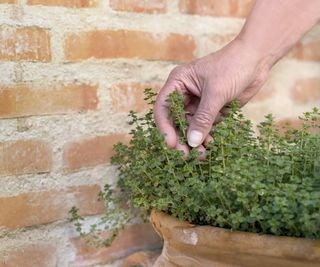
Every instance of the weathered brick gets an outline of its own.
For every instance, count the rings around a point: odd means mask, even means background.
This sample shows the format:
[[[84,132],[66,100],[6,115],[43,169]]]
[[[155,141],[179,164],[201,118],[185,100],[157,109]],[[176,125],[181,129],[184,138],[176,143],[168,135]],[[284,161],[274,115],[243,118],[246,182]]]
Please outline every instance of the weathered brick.
[[[251,102],[257,102],[266,100],[272,98],[275,92],[275,88],[272,82],[271,81],[267,81],[259,91],[252,99]]]
[[[292,89],[291,90],[291,96],[294,102],[303,104],[308,103],[315,103],[318,107],[320,104],[320,79],[318,78],[315,78],[311,79],[301,79],[296,81]]]
[[[19,228],[48,223],[67,218],[69,217],[69,212],[72,206],[78,207],[80,215],[91,215],[101,213],[103,209],[102,202],[97,201],[97,194],[102,189],[97,185],[83,185],[81,186],[73,186],[65,188],[66,189],[24,193],[19,195],[8,197],[0,197],[0,228],[3,227],[11,229]]]
[[[162,244],[160,239],[150,224],[138,224],[129,226],[116,238],[110,247],[101,248],[99,249],[87,246],[84,240],[77,238],[72,239],[72,243],[73,243],[76,250],[76,258],[74,262],[69,265],[73,267],[86,266],[91,266],[97,264],[101,264],[111,262],[118,259],[125,257],[135,252],[145,250],[150,250],[160,248]]]
[[[230,42],[235,38],[237,34],[235,33],[230,33],[232,34],[227,34],[221,35],[215,34],[211,36],[210,37],[213,43],[220,46],[221,47],[225,46],[226,45]]]
[[[85,8],[94,7],[98,6],[99,2],[99,0],[27,0],[27,4],[32,5],[54,6],[62,6],[70,8]]]
[[[123,30],[102,30],[100,31],[96,31],[73,33],[69,34],[66,38],[65,47],[65,59],[68,61],[78,61],[91,58],[103,59],[112,58],[138,58],[152,60],[165,60],[184,61],[193,59],[196,47],[195,41],[192,36],[172,33],[165,36],[163,35],[146,32]]]
[[[51,170],[52,160],[52,151],[50,146],[47,142],[40,140],[18,140],[20,141],[8,142],[4,142],[0,143],[0,175],[15,175],[31,173],[39,173],[48,172]]]
[[[17,61],[25,60],[28,61],[34,61],[49,62],[51,59],[50,34],[48,30],[40,28],[34,27],[15,27],[3,25],[4,26],[0,26],[0,60]]]
[[[109,161],[113,154],[113,145],[119,141],[126,142],[128,138],[128,136],[124,134],[110,134],[108,135],[91,137],[68,143],[64,146],[63,151],[63,163],[65,172],[71,172],[76,171],[84,167],[96,166],[97,165],[109,162]]]
[[[65,192],[70,195],[72,200],[70,201],[73,203],[72,206],[76,206],[79,210],[79,215],[83,216],[86,215],[92,215],[101,213],[103,210],[103,203],[100,201],[98,201],[98,194],[101,190],[100,186],[98,185],[84,185],[80,186],[69,186]],[[69,207],[71,207],[71,205],[70,205],[67,210],[68,213],[70,211]],[[65,213],[64,218],[68,217],[66,215]]]
[[[180,0],[179,5],[180,12],[190,14],[200,15],[207,16],[228,16],[243,17],[247,16],[251,9],[255,1],[253,0]]]
[[[112,87],[110,91],[110,97],[112,105],[114,111],[119,112],[128,112],[131,110],[138,112],[142,112],[146,110],[149,106],[144,99],[145,97],[143,92],[145,88],[151,88],[155,91],[158,92],[160,88],[160,84],[149,84],[133,83],[129,84],[121,83],[122,84],[117,84]]]
[[[309,39],[303,39],[296,44],[291,50],[288,54],[288,57],[293,58],[300,59],[298,60],[316,61],[320,61],[320,38],[313,38]]]
[[[117,11],[139,12],[146,13],[165,13],[166,11],[166,0],[153,0],[149,1],[141,0],[110,0],[109,3],[111,8]]]
[[[0,4],[14,4],[18,2],[15,0],[0,0]]]
[[[300,119],[292,118],[287,118],[289,119],[285,119],[277,121],[276,124],[279,128],[281,133],[283,134],[285,131],[285,127],[288,125],[292,128],[294,129],[301,130],[302,128],[303,123],[302,122]],[[312,133],[320,133],[320,128],[311,128],[308,130]],[[318,122],[318,126],[320,123],[320,122]]]
[[[50,89],[39,88],[40,86],[29,84],[20,84],[13,86],[0,86],[0,118],[9,118],[35,115],[56,114],[93,110],[97,108],[98,101],[97,92],[97,86],[92,86],[84,84],[80,85],[71,84],[69,85],[58,85],[48,86]]]
[[[216,51],[220,49],[226,45],[230,42],[236,37],[237,33],[230,33],[228,34],[209,34],[201,38],[201,44],[198,49],[201,56],[204,56]]]
[[[37,243],[24,245],[19,246],[12,249],[4,252],[0,252],[0,267],[46,267],[57,266],[57,254],[56,256],[57,249],[54,243],[48,243],[41,242]]]

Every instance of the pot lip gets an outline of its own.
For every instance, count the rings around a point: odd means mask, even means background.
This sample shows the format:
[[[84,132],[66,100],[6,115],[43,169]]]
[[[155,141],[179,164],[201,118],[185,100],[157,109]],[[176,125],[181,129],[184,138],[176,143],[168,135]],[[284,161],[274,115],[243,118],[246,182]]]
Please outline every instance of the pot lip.
[[[150,216],[152,223],[156,220],[161,220],[161,225],[164,226],[170,225],[170,227],[174,227],[183,228],[187,229],[188,228],[203,230],[212,229],[214,232],[222,234],[224,233],[228,234],[241,235],[245,236],[248,238],[252,237],[252,238],[256,237],[268,239],[273,240],[271,239],[278,240],[284,240],[282,241],[289,240],[299,242],[311,242],[318,243],[319,248],[320,250],[320,239],[315,239],[298,237],[284,236],[278,236],[269,234],[265,234],[250,232],[241,231],[224,228],[214,226],[206,225],[197,225],[186,221],[182,221],[177,218],[166,213],[152,208]]]
[[[320,263],[320,239],[296,238],[298,237],[277,236],[248,232],[234,231],[227,229],[211,226],[198,226],[185,221],[182,221],[161,211],[156,210],[152,210],[150,218],[155,230],[162,238],[165,244],[179,244],[186,249],[193,251],[195,247],[200,248],[206,251],[221,251],[237,253],[248,255],[287,258],[293,260]]]

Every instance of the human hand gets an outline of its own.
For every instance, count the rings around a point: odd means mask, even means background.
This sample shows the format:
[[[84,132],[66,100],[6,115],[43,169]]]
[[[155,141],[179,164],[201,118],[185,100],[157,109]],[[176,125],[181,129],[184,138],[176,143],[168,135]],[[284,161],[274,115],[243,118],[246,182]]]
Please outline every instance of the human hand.
[[[189,126],[187,134],[188,143],[190,147],[197,147],[198,150],[205,150],[204,144],[212,138],[208,135],[213,125],[221,121],[227,110],[224,106],[233,100],[238,99],[241,106],[245,105],[259,90],[265,81],[271,67],[267,58],[260,58],[257,52],[252,49],[241,40],[235,40],[222,49],[217,52],[196,60],[190,63],[176,67],[170,74],[165,84],[161,90],[156,100],[154,111],[155,120],[158,127],[165,136],[166,140],[168,146],[188,153],[188,146],[180,144],[178,134],[169,117],[167,98],[172,91],[176,90],[184,96],[185,108],[189,114],[187,118],[189,122]]]
[[[226,111],[224,105],[235,99],[239,100],[242,106],[248,102],[258,91],[265,81],[269,71],[273,64],[286,54],[299,39],[314,25],[320,20],[320,0],[301,0],[279,1],[273,0],[257,0],[237,38],[225,47],[219,51],[185,65],[176,67],[170,74],[168,79],[157,98],[154,111],[156,123],[160,130],[165,135],[168,146],[188,152],[188,146],[182,146],[179,142],[179,137],[169,117],[167,97],[175,89],[184,95],[186,111],[190,112],[188,130],[187,135],[189,146],[204,150],[203,144],[210,139],[208,134],[214,124],[221,120]]]

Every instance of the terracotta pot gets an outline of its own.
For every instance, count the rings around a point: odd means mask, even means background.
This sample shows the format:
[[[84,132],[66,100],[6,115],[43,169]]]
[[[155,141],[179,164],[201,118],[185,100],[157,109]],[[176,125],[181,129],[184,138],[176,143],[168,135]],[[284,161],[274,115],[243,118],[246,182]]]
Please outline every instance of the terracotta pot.
[[[162,212],[156,211],[152,211],[151,218],[152,223],[155,229],[164,241],[164,245],[162,253],[154,265],[154,267],[169,267],[173,266],[190,267],[256,267],[320,267],[320,240],[315,240],[300,238],[284,237],[280,237],[269,235],[262,235],[244,232],[240,232],[209,226],[198,226],[185,222],[181,221]]]

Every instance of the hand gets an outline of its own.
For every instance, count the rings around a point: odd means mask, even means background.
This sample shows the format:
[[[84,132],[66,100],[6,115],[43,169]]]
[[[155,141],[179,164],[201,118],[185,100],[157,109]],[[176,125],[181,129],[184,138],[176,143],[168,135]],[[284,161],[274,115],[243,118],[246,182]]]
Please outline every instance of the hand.
[[[257,0],[252,10],[247,18],[244,26],[236,39],[219,51],[185,65],[177,67],[171,72],[167,81],[157,97],[154,111],[156,123],[160,130],[165,135],[168,146],[188,152],[188,146],[179,145],[179,137],[168,115],[168,107],[166,100],[169,94],[174,90],[181,92],[184,96],[186,110],[192,114],[188,117],[189,127],[187,135],[189,146],[204,150],[204,143],[209,140],[208,134],[214,124],[221,120],[226,111],[224,105],[235,99],[239,100],[242,106],[248,102],[258,91],[265,81],[269,71],[273,64],[286,54],[295,43],[314,25],[320,20],[320,0],[295,0],[285,1]]]
[[[165,84],[161,90],[156,100],[154,112],[156,124],[165,137],[168,146],[188,153],[188,146],[180,144],[178,134],[169,117],[168,106],[166,100],[169,94],[175,90],[179,91],[184,97],[186,111],[190,113],[188,116],[189,126],[187,134],[189,147],[197,147],[198,150],[205,150],[204,146],[206,142],[210,141],[209,133],[213,125],[221,121],[228,110],[223,106],[235,99],[239,100],[241,106],[245,105],[259,90],[265,81],[271,67],[267,58],[261,59],[258,54],[241,40],[235,40],[217,52],[196,60],[190,63],[176,67],[170,74]]]

